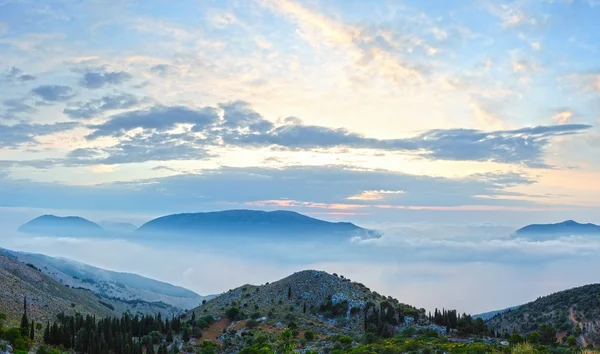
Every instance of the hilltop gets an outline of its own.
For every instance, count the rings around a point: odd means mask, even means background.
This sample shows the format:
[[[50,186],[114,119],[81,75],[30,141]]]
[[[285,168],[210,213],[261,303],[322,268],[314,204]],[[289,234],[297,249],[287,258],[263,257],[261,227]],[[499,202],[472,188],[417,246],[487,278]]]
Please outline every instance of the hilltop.
[[[151,309],[153,306],[155,312],[160,312],[164,314],[175,313],[195,307],[204,299],[209,299],[190,290],[167,283],[148,278],[135,274],[110,271],[67,259],[52,257],[46,255],[12,251],[0,248],[0,254],[5,254],[23,263],[30,264],[39,269],[43,273],[64,285],[74,288],[80,288],[89,290],[95,294],[106,298],[117,299],[139,305],[144,304]]]
[[[590,223],[582,224],[572,220],[568,220],[560,223],[550,224],[532,224],[519,229],[515,232],[515,236],[531,238],[538,240],[546,239],[550,239],[563,236],[580,235],[600,235],[600,226]]]
[[[348,222],[330,222],[309,217],[295,212],[279,210],[270,212],[253,210],[227,210],[212,212],[176,214],[156,218],[142,225],[136,232],[149,234],[153,233],[166,234],[192,234],[196,236],[237,236],[256,235],[276,237],[302,236],[309,237],[314,236],[333,237],[337,236],[370,238],[379,236],[376,231],[364,229]]]
[[[206,330],[203,338],[217,339],[224,328],[242,330],[246,328],[257,328],[268,333],[279,333],[286,327],[296,328],[302,332],[310,331],[322,336],[341,334],[356,336],[364,334],[366,329],[379,333],[395,332],[399,326],[414,322],[424,315],[424,311],[402,303],[395,299],[378,294],[362,284],[343,277],[316,270],[307,270],[298,272],[278,281],[261,285],[244,285],[215,297],[187,314],[187,317],[202,318],[209,316],[219,321]],[[384,318],[378,314],[383,313]]]
[[[82,217],[74,216],[69,216],[61,217],[53,215],[42,215],[20,226],[18,230],[21,232],[42,235],[67,237],[80,236],[96,236],[103,235],[106,231],[99,225]]]
[[[557,331],[559,339],[569,335],[577,337],[580,344],[600,344],[600,288],[600,284],[591,284],[562,291],[549,295],[541,297],[529,303],[522,305],[515,309],[498,314],[487,321],[488,328],[497,333],[514,332],[525,334],[529,334],[535,331],[539,332],[544,328],[549,329],[551,325],[553,329]]]

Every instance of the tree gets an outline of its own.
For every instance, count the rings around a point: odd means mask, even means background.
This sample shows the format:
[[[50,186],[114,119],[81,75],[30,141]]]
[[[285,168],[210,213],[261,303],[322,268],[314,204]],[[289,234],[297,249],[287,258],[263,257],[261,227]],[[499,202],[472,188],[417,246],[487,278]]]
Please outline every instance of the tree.
[[[576,347],[578,344],[576,338],[572,336],[568,336],[565,343],[570,347]]]
[[[27,315],[27,299],[25,295],[24,300],[24,311],[22,317],[20,326],[21,334],[22,337],[27,337],[29,333],[29,323]]]
[[[290,285],[288,288],[288,299],[291,299],[292,295],[292,290]]]
[[[31,321],[31,326],[29,336],[29,338],[33,341],[35,336],[34,327],[34,321]]]
[[[534,331],[528,336],[527,340],[529,344],[535,345],[539,344],[540,340],[540,335],[538,332]]]
[[[550,324],[543,324],[540,329],[540,344],[547,345],[551,345],[556,343],[556,329]]]
[[[240,310],[236,307],[230,307],[226,312],[226,317],[232,320],[237,320],[240,314]]]
[[[509,341],[512,345],[514,345],[519,344],[524,342],[524,340],[522,336],[518,333],[514,333],[510,336]]]
[[[295,348],[295,344],[293,342],[293,337],[292,330],[288,328],[286,328],[281,334],[279,340],[280,340],[279,347],[281,353],[288,354],[292,353]]]

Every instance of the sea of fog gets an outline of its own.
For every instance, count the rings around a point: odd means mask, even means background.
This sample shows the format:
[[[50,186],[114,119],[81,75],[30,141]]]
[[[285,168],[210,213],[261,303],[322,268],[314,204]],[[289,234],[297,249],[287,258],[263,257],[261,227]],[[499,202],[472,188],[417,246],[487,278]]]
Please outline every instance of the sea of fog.
[[[428,309],[441,308],[455,308],[462,312],[476,313],[504,308],[534,300],[539,296],[572,287],[600,281],[597,272],[590,271],[599,267],[600,240],[589,237],[565,237],[543,242],[534,242],[512,237],[514,226],[493,224],[428,223],[424,222],[372,224],[360,225],[379,229],[384,233],[380,239],[360,240],[313,241],[257,238],[232,240],[223,236],[195,241],[146,240],[138,235],[111,237],[42,237],[23,234],[16,231],[20,225],[39,215],[53,212],[49,210],[18,208],[0,208],[0,247],[67,258],[110,270],[130,272],[182,286],[203,294],[217,294],[244,284],[264,284],[304,269],[317,269],[339,274],[360,282],[381,294],[394,296],[403,302]],[[125,215],[72,213],[95,220],[126,221],[139,225],[153,217],[148,215]]]

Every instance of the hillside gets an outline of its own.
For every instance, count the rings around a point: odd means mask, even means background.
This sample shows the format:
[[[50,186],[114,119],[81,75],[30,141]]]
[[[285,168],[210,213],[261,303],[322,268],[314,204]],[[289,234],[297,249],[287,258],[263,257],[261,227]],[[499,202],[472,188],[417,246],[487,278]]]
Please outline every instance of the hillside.
[[[274,211],[270,212],[251,210],[227,210],[214,212],[177,214],[164,216],[151,220],[140,227],[136,232],[150,234],[154,233],[165,234],[191,234],[199,236],[209,236],[213,235],[230,236],[256,235],[281,237],[292,236],[303,236],[307,237],[316,236],[335,237],[333,236],[370,238],[379,236],[376,231],[364,229],[348,222],[330,222],[313,218],[292,211]]]
[[[23,302],[25,295],[28,300],[30,317],[37,322],[45,323],[46,321],[53,320],[57,314],[63,312],[67,314],[81,313],[102,316],[113,315],[117,313],[101,303],[102,299],[85,290],[69,288],[57,282],[52,278],[33,268],[3,254],[0,254],[0,313],[6,313],[8,324],[17,324],[22,314]],[[114,305],[106,300],[107,304]]]
[[[535,239],[538,240],[550,239],[563,236],[580,235],[600,235],[600,226],[591,223],[583,224],[570,220],[559,223],[553,224],[534,224],[523,227],[515,232],[515,236]]]
[[[424,315],[424,311],[401,303],[395,299],[373,292],[362,284],[334,275],[322,271],[306,270],[294,274],[278,281],[259,286],[253,285],[245,285],[222,294],[198,307],[186,315],[200,319],[208,315],[218,321],[203,332],[203,338],[218,339],[225,328],[243,330],[247,327],[270,333],[279,333],[286,327],[297,328],[301,333],[312,331],[318,336],[341,334],[356,336],[364,334],[365,328],[376,333],[393,333],[398,331],[398,326],[410,323]]]
[[[472,315],[473,319],[480,318],[486,321],[497,315],[501,314],[510,310],[514,310],[518,308],[518,306],[513,306],[515,307],[512,307],[500,310],[491,311],[483,313]]]
[[[600,284],[592,284],[555,293],[547,296],[541,297],[534,301],[520,306],[516,309],[499,314],[487,321],[488,327],[493,331],[500,333],[515,331],[524,334],[528,334],[534,331],[540,331],[543,325],[552,325],[561,337],[572,334],[579,338],[579,343],[600,345]],[[581,327],[581,337],[579,332],[578,327]]]
[[[0,248],[0,252],[8,255],[24,263],[32,264],[43,272],[62,284],[77,288],[87,289],[100,296],[124,300],[134,304],[137,300],[150,303],[163,303],[168,306],[161,305],[160,311],[170,307],[176,307],[181,310],[192,308],[208,297],[201,296],[190,290],[163,282],[143,277],[135,274],[109,271],[67,259],[51,257],[45,255],[5,250]],[[169,311],[179,311],[174,308]]]
[[[83,218],[75,216],[70,216],[62,217],[51,215],[43,215],[28,222],[19,227],[20,232],[33,234],[64,237],[85,236],[97,236],[104,235],[105,231],[100,225]]]

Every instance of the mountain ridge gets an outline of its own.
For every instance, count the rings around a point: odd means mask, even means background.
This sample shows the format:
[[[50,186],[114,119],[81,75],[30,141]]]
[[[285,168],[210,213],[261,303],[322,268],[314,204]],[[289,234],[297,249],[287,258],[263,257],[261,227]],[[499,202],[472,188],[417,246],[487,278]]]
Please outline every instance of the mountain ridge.
[[[600,226],[592,223],[583,224],[572,220],[567,220],[559,223],[549,224],[533,224],[525,226],[515,231],[514,235],[520,237],[529,237],[538,239],[542,239],[555,237],[577,235],[600,235]]]
[[[337,235],[363,237],[379,237],[378,233],[373,230],[364,229],[350,222],[331,222],[310,217],[296,212],[283,210],[266,211],[241,209],[207,212],[171,214],[153,219],[140,226],[135,233],[169,233],[178,232],[182,233],[246,235],[251,234],[284,234],[317,235]]]
[[[151,303],[158,303],[162,302],[170,306],[185,310],[198,305],[202,300],[210,298],[210,296],[202,296],[188,289],[165,282],[141,276],[137,274],[128,272],[115,272],[65,258],[53,257],[41,254],[7,250],[0,248],[0,254],[7,255],[21,262],[32,264],[46,274],[63,284],[71,287],[87,289],[98,295],[123,301],[141,301]]]

